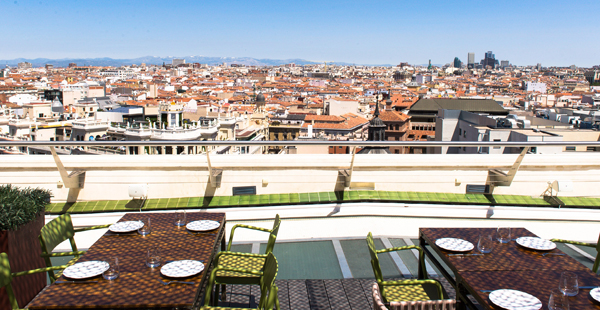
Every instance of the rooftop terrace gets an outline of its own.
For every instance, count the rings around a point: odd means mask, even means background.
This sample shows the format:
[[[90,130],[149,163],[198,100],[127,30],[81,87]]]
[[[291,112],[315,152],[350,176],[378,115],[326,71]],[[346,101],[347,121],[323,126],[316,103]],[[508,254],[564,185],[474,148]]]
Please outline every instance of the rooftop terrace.
[[[270,155],[90,155],[54,156],[4,156],[0,171],[3,182],[19,186],[43,187],[52,190],[54,196],[47,208],[47,221],[62,213],[72,213],[75,226],[87,226],[114,223],[126,212],[162,212],[184,208],[190,212],[227,212],[227,232],[233,224],[244,223],[267,227],[275,214],[281,214],[283,220],[274,253],[280,263],[278,278],[283,309],[363,309],[370,304],[370,282],[373,277],[364,237],[372,231],[378,248],[417,243],[418,227],[525,227],[541,237],[595,242],[600,232],[600,196],[596,190],[600,184],[600,156],[591,152],[552,155],[526,154],[511,182],[502,184],[490,179],[490,170],[511,171],[519,154],[493,155]],[[381,262],[386,278],[415,277],[416,259],[412,252],[405,255],[382,255]],[[236,235],[234,250],[257,253],[265,248],[263,235],[247,233]],[[560,249],[589,267],[597,253],[594,249],[559,244]],[[255,291],[246,287],[234,287],[227,302],[252,305],[259,297],[244,297],[238,294]],[[83,249],[92,245],[105,231],[100,230],[78,234],[77,244]],[[543,195],[552,181],[567,180],[572,183],[572,191]],[[129,198],[128,189],[143,183],[148,188],[147,197]],[[490,193],[467,193],[467,185],[496,185]],[[254,195],[231,195],[237,187],[254,187]],[[429,263],[428,272],[432,277],[440,277],[438,270]],[[192,144],[219,144],[212,142],[182,142]]]

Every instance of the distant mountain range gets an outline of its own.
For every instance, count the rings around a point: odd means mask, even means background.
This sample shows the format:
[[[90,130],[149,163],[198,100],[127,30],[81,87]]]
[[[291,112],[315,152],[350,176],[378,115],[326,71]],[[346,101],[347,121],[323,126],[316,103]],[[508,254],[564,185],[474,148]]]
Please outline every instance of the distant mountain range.
[[[174,57],[166,57],[147,56],[131,59],[95,58],[76,58],[54,59],[41,58],[31,59],[20,58],[9,60],[0,60],[0,65],[16,66],[21,62],[27,62],[31,63],[33,67],[39,67],[50,64],[56,67],[67,67],[69,63],[75,63],[79,66],[115,66],[113,67],[125,66],[134,64],[139,65],[143,63],[147,65],[154,65],[171,64],[173,59],[185,59],[186,63],[198,63],[212,65],[217,65],[225,63],[230,64],[241,64],[249,66],[275,66],[293,63],[298,65],[317,64],[324,63],[299,59],[287,59],[283,60],[273,59],[259,59],[248,57],[216,57],[196,56]],[[343,65],[354,65],[349,63],[339,62],[328,63],[328,64]],[[389,65],[380,65],[383,66],[391,66]]]

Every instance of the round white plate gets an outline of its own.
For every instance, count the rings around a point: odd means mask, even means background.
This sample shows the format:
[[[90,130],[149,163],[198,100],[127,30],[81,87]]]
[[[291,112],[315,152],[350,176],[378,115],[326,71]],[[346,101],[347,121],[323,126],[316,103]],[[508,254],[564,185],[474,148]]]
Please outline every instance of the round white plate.
[[[204,265],[202,262],[193,260],[181,260],[179,261],[171,262],[161,267],[161,272],[164,276],[171,277],[180,278],[192,276],[198,274],[204,270]]]
[[[524,247],[536,250],[544,250],[542,251],[552,250],[556,248],[556,244],[553,242],[549,240],[536,237],[521,237],[516,239],[516,243]]]
[[[470,242],[462,239],[452,238],[440,238],[435,241],[435,244],[441,248],[450,251],[463,252],[470,251],[474,249],[474,245]]]
[[[109,269],[109,264],[104,261],[88,261],[86,262],[77,263],[64,269],[63,274],[66,277],[74,279],[82,279],[89,278],[100,275],[105,271]]]
[[[492,303],[502,308],[512,310],[536,310],[542,308],[542,302],[537,298],[527,293],[516,290],[504,289],[499,290],[495,290],[489,294],[489,298]]]
[[[125,232],[130,232],[135,231],[144,226],[144,223],[140,221],[126,221],[122,222],[118,222],[110,226],[109,229],[112,232],[120,233]]]
[[[590,295],[595,301],[600,302],[600,287],[596,287],[598,288],[595,288],[590,291]]]
[[[186,227],[188,230],[195,231],[208,231],[213,230],[219,227],[220,223],[216,221],[210,220],[201,220],[197,221],[194,221],[187,224]]]

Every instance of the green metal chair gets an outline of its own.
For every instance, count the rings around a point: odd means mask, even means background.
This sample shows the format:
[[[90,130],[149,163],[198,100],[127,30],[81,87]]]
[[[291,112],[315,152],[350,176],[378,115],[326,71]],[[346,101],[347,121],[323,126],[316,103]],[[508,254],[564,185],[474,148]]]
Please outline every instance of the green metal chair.
[[[274,307],[278,310],[280,309],[279,301],[277,295],[278,289],[274,282],[277,275],[278,266],[276,258],[272,253],[268,253],[265,258],[263,267],[261,271],[236,268],[229,268],[221,266],[216,266],[212,272],[208,282],[204,305],[200,310],[217,309],[242,309],[240,308],[216,307],[210,306],[213,286],[219,284],[217,273],[225,271],[228,272],[233,272],[241,274],[248,274],[259,277],[260,281],[259,282],[261,294],[259,301],[258,309],[264,310],[268,309],[270,310]]]
[[[240,224],[236,224],[232,229],[227,248],[227,251],[220,252],[216,255],[215,262],[215,266],[223,267],[216,275],[218,283],[237,284],[259,284],[260,277],[249,273],[240,273],[224,269],[240,269],[260,271],[263,268],[267,254],[272,253],[274,247],[278,232],[281,222],[280,217],[277,213],[272,229],[258,227]],[[242,228],[261,231],[270,233],[266,249],[264,254],[256,254],[235,252],[231,252],[231,247],[235,229]]]
[[[42,253],[41,255],[45,260],[47,267],[52,267],[51,257],[74,256],[66,265],[61,266],[63,269],[74,264],[85,251],[79,251],[77,248],[74,237],[75,233],[78,232],[109,227],[111,225],[102,225],[77,229],[74,229],[70,214],[66,213],[56,218],[45,225],[41,230],[39,238],[41,243]],[[70,241],[72,251],[68,252],[62,252],[52,253],[52,252],[56,246],[67,239]],[[63,273],[61,272],[56,273],[50,269],[47,273],[52,283]]]
[[[380,250],[376,250],[374,243],[373,237],[370,231],[366,239],[370,254],[372,268],[384,303],[410,301],[435,300],[448,298],[441,285],[437,280],[427,279],[427,274],[423,250],[418,246],[408,246],[389,248]],[[404,250],[411,250],[415,249],[419,251],[419,279],[411,279],[392,281],[384,281],[378,258],[378,254]]]
[[[8,255],[4,252],[0,254],[0,288],[5,288],[11,308],[11,309],[15,310],[19,308],[11,283],[13,277],[32,274],[37,273],[63,269],[64,267],[61,266],[53,267],[40,268],[32,270],[18,272],[12,273],[11,270]]]
[[[592,267],[592,271],[595,273],[598,273],[598,269],[600,264],[600,235],[599,238],[596,244],[590,243],[579,242],[575,241],[559,239],[551,239],[551,241],[555,242],[572,244],[575,245],[579,245],[583,246],[592,247],[596,249],[597,253],[594,263]]]

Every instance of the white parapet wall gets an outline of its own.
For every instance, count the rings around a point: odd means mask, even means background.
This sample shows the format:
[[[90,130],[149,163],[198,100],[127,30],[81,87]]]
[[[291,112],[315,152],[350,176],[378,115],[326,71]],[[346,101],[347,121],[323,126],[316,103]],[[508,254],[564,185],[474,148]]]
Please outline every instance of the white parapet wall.
[[[77,195],[77,200],[116,200],[129,199],[128,190],[130,184],[148,184],[148,198],[192,197],[218,195],[232,195],[232,186],[256,186],[257,194],[290,193],[334,191],[343,185],[337,170],[350,168],[351,155],[299,155],[211,155],[212,168],[223,169],[218,188],[210,187],[206,155],[61,155],[60,159],[68,171],[81,170],[86,172],[84,186]],[[375,190],[459,193],[465,193],[467,184],[485,184],[489,169],[497,169],[507,172],[519,155],[499,155],[481,154],[467,155],[407,154],[401,155],[392,154],[388,155],[356,155],[351,182],[374,182]],[[600,155],[593,153],[580,154],[526,155],[510,187],[496,187],[494,194],[506,194],[539,196],[548,188],[548,183],[557,180],[570,180],[573,184],[573,191],[558,194],[558,196],[600,196]],[[42,155],[5,155],[0,164],[0,183],[51,189],[54,201],[66,201],[70,189],[61,186],[62,180],[52,156]]]

